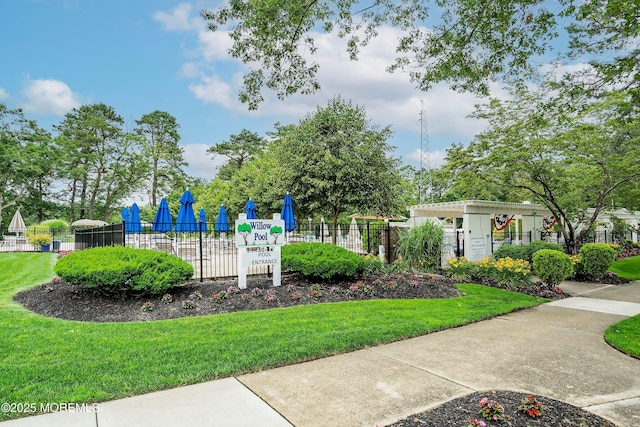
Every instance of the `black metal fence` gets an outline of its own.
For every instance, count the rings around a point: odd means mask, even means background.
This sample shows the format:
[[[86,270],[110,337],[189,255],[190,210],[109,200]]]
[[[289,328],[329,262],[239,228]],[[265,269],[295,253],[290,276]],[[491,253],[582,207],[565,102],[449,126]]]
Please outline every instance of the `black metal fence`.
[[[587,233],[580,242],[580,244],[591,243],[596,243],[619,244],[625,241],[638,241],[639,237],[638,232],[623,233],[613,232],[609,230],[605,230],[601,231]],[[542,232],[539,239],[565,245],[565,240],[563,234],[558,232]]]
[[[491,239],[492,237],[492,253],[496,251],[500,246],[505,245],[525,245],[531,243],[533,236],[533,232],[531,231],[527,232],[508,230],[505,229],[500,231],[492,230]]]
[[[124,227],[124,223],[116,223],[99,227],[81,229],[75,230],[75,243],[74,250],[81,250],[95,247],[99,247],[119,245],[123,245],[125,241]]]
[[[119,245],[156,250],[176,255],[194,266],[194,278],[202,280],[237,276],[238,251],[235,242],[234,224],[227,224],[228,231],[216,231],[213,223],[198,223],[197,231],[188,233],[174,232],[159,233],[152,230],[150,226],[141,227],[140,232],[132,233],[127,231],[124,223],[76,231],[75,240],[75,249],[79,250],[94,247]],[[296,230],[286,233],[287,243],[292,244],[300,242],[319,242],[332,243],[359,254],[371,254],[382,257],[392,263],[395,259],[395,246],[397,242],[397,235],[388,223],[357,223],[332,225],[323,222],[317,223],[305,221]],[[249,267],[247,274],[266,274],[270,272],[267,267]]]

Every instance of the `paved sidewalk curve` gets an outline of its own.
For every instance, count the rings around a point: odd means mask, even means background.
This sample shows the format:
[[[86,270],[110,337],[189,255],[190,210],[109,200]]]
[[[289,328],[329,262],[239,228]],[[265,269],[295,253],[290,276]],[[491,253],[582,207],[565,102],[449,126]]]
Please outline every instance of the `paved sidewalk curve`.
[[[623,427],[640,425],[640,361],[618,352],[604,342],[603,333],[607,327],[629,316],[640,314],[640,282],[616,286],[566,282],[562,286],[575,297],[546,304],[462,327],[308,362],[181,388],[98,404],[98,413],[56,413],[0,423],[4,427],[39,426],[192,426],[365,426],[384,425],[474,391],[497,389],[517,391],[547,396],[579,406],[606,418]]]

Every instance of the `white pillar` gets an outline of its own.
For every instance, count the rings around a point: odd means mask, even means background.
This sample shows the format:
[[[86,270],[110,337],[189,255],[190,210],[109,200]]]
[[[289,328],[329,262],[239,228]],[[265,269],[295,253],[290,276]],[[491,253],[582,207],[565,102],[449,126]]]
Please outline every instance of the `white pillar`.
[[[492,246],[491,237],[491,215],[478,213],[463,213],[463,226],[465,239],[464,254],[466,258],[472,261],[476,261],[491,255]]]
[[[531,241],[540,240],[540,231],[542,228],[542,219],[543,215],[532,214],[530,215],[522,215],[522,232],[523,236],[527,236],[531,233]],[[524,241],[528,243],[526,238]]]

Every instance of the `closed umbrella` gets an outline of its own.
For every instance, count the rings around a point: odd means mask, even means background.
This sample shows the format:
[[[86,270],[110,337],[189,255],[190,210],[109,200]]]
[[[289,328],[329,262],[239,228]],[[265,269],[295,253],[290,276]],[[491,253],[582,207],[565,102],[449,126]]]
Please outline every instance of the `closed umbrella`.
[[[293,208],[293,203],[290,194],[287,192],[283,201],[281,213],[281,218],[285,223],[285,231],[289,232],[296,229],[296,225],[294,213]]]
[[[193,208],[194,199],[189,190],[187,188],[179,200],[181,204],[176,222],[175,231],[185,233],[198,231],[195,215]]]
[[[329,236],[329,230],[327,225],[325,222],[324,217],[321,217],[321,221],[320,223],[321,229],[322,241],[325,241]]]
[[[359,240],[361,237],[360,231],[359,229],[355,218],[352,218],[352,219],[349,230],[349,239],[352,240]]]
[[[19,209],[17,209],[10,223],[8,228],[8,232],[16,233],[18,236],[21,232],[22,233],[26,232],[26,226],[22,217],[19,211]]]
[[[173,229],[173,222],[169,207],[166,198],[162,198],[152,224],[152,230],[158,232],[165,233]]]
[[[122,221],[126,223],[127,225],[130,221],[130,210],[126,206],[122,209],[121,214]]]
[[[129,211],[130,215],[129,220],[126,224],[126,234],[141,233],[142,231],[142,227],[140,217],[140,210],[135,202],[134,202]]]
[[[202,232],[206,232],[210,231],[208,229],[206,217],[206,212],[204,208],[201,208],[199,211],[199,222],[202,224],[201,227]]]
[[[215,231],[222,232],[226,232],[230,230],[226,209],[225,209],[224,205],[221,205],[217,219],[214,228]]]
[[[255,204],[250,197],[248,201],[245,207],[245,208],[247,219],[257,219],[257,208]]]

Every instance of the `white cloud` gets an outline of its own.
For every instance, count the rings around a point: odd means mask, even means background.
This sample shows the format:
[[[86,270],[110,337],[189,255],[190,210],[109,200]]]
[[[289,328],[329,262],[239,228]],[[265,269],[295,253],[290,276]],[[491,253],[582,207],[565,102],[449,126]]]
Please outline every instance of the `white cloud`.
[[[211,76],[203,76],[200,81],[200,83],[189,85],[189,90],[194,94],[197,99],[201,99],[205,103],[211,103],[218,104],[226,108],[233,109],[235,93],[231,86],[222,80],[216,75]]]
[[[202,76],[203,74],[200,69],[200,64],[193,62],[188,62],[183,64],[179,74],[181,77],[188,78],[194,78]]]
[[[209,180],[213,180],[217,173],[218,169],[225,161],[224,157],[218,156],[212,159],[212,156],[206,152],[209,146],[205,144],[188,144],[181,147],[184,149],[184,158],[189,164],[187,171],[189,175],[203,178]]]
[[[551,74],[556,77],[559,78],[566,74],[571,74],[587,72],[593,71],[591,64],[582,62],[570,64],[560,63],[553,63],[543,64],[540,69],[542,73],[547,73]]]
[[[421,155],[424,155],[422,161],[422,165],[426,170],[429,164],[432,169],[436,169],[442,166],[446,163],[446,152],[440,150],[428,153],[424,152],[424,154],[421,149],[417,149],[405,155],[405,160],[407,160],[407,163],[413,166],[418,168],[420,167]]]
[[[0,88],[0,100],[8,99],[9,98],[9,94],[2,88]]]
[[[80,97],[72,91],[68,85],[61,81],[52,79],[28,80],[23,91],[25,98],[22,108],[29,113],[61,116],[68,112],[74,108],[78,108],[82,103]]]
[[[227,51],[232,47],[232,42],[228,31],[220,29],[215,32],[210,31],[206,26],[202,25],[198,27],[198,41],[199,43],[198,50],[204,60],[208,62],[232,60]]]
[[[153,18],[155,21],[160,22],[165,30],[170,31],[184,31],[193,29],[197,24],[197,20],[190,18],[192,6],[187,3],[183,3],[172,9],[169,13],[161,11],[154,13]]]

